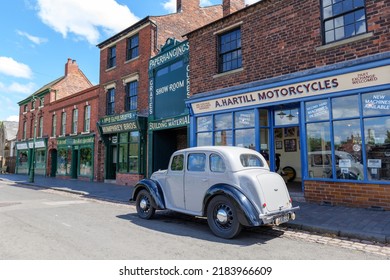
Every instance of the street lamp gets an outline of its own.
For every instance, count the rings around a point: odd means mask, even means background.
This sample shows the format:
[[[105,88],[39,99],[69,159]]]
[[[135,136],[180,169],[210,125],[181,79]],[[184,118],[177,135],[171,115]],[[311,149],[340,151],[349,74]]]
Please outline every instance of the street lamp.
[[[33,138],[32,157],[32,161],[30,166],[29,181],[30,183],[34,183],[35,175],[35,147],[36,137],[37,119],[37,112],[35,112],[34,119],[34,129]],[[36,106],[36,98],[34,95],[32,98],[32,101],[34,105],[34,110]],[[39,108],[38,109],[39,111]]]

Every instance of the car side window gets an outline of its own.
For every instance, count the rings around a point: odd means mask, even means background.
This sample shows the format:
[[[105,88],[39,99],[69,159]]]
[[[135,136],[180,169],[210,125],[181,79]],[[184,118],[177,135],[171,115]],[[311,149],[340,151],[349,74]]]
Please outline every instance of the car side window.
[[[206,155],[201,153],[192,153],[188,155],[188,165],[187,167],[188,171],[196,171],[198,172],[205,171],[206,159]]]
[[[183,154],[179,154],[179,155],[174,156],[172,160],[171,166],[171,170],[174,171],[181,171],[183,170],[183,166],[184,158]]]
[[[215,154],[211,154],[210,157],[210,170],[213,172],[221,172],[221,173],[225,172],[226,168],[224,161],[219,155]]]

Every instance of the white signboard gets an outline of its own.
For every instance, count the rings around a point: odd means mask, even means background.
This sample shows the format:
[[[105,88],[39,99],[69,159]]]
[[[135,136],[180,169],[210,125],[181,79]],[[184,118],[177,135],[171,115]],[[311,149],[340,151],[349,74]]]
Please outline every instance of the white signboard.
[[[349,159],[340,159],[339,162],[339,167],[342,168],[350,168],[351,166],[351,160]]]
[[[368,160],[367,164],[369,168],[381,168],[382,164],[381,163],[381,159],[368,159]]]

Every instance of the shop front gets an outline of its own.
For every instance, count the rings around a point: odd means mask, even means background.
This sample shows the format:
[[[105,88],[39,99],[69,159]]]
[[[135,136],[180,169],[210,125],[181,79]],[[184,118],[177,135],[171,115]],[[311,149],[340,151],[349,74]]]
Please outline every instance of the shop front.
[[[15,169],[16,174],[30,174],[31,170],[34,169],[35,174],[40,175],[46,175],[46,165],[47,143],[47,139],[32,140],[26,141],[16,143],[16,156],[17,154],[16,163],[16,171]],[[34,156],[35,160],[32,160]]]
[[[105,148],[105,181],[114,181],[118,184],[125,185],[133,185],[145,176],[146,162],[145,146],[146,138],[146,128],[147,118],[145,117],[141,117],[132,112],[113,116],[108,116],[101,119],[98,126]]]
[[[307,201],[341,205],[390,209],[390,59],[385,59],[363,63],[345,63],[331,68],[318,69],[314,71],[251,84],[216,94],[208,93],[196,95],[188,101],[191,111],[191,146],[214,145],[233,145],[256,149],[266,157],[272,170],[282,173],[288,183],[290,191],[302,190]]]
[[[161,169],[167,169],[170,157],[174,151],[188,147],[188,133],[190,120],[185,101],[189,96],[190,92],[189,71],[189,46],[188,41],[181,42],[172,38],[168,39],[158,55],[150,59],[149,64],[149,107],[148,130],[148,177],[155,171]]]
[[[52,170],[56,169],[56,176],[62,177],[60,176],[83,179],[84,178],[92,181],[94,177],[94,159],[95,139],[95,135],[87,135],[89,136],[84,136],[61,138],[57,139],[57,149],[51,151],[51,156]],[[57,168],[53,168],[54,165]]]

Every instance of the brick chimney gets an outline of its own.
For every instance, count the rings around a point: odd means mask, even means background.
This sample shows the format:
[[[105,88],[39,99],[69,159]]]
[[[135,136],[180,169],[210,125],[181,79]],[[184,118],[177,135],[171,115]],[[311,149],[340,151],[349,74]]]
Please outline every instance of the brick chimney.
[[[78,68],[79,69],[77,64],[75,60],[73,60],[70,58],[68,58],[67,63],[65,65],[65,76],[67,76],[69,74],[73,74],[78,72]]]
[[[199,9],[200,5],[199,4],[199,0],[178,0],[176,1],[177,3],[177,13],[182,12],[187,12],[192,10],[196,10]]]
[[[245,0],[223,0],[222,6],[223,8],[223,17],[227,16],[232,13],[241,9],[245,7]]]

